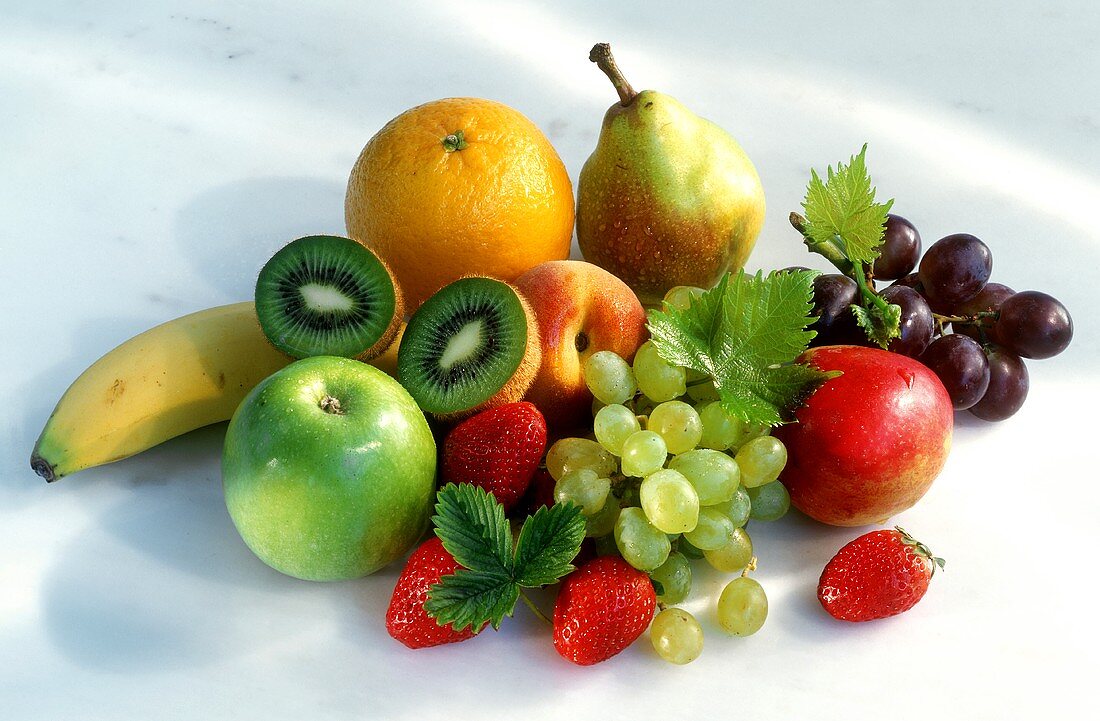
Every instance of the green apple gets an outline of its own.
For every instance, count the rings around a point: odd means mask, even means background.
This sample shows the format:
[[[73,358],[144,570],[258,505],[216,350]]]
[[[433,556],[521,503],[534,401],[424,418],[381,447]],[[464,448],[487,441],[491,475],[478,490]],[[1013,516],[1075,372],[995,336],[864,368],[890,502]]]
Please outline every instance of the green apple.
[[[436,445],[424,415],[403,387],[382,371],[355,360],[323,356],[299,360],[265,379],[244,399],[228,426],[222,466],[226,506],[243,540],[260,559],[282,573],[308,580],[341,580],[367,575],[403,555],[423,534],[430,519],[435,487]]]

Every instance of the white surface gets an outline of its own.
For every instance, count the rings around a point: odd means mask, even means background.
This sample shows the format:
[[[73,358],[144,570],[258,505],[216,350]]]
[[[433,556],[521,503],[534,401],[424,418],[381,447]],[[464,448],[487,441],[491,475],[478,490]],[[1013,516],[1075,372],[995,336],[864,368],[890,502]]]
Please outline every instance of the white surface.
[[[1095,218],[1100,191],[1100,11],[1094,2],[1002,3],[683,3],[643,9],[600,3],[401,3],[402,9],[349,2],[0,2],[0,246],[3,289],[0,472],[0,715],[6,719],[591,718],[599,706],[612,718],[1064,718],[1089,697],[1099,636],[1093,591],[1099,493],[1096,478],[1097,332],[1094,315],[1100,244]],[[813,593],[822,564],[857,531],[824,528],[797,516],[753,528],[772,611],[764,631],[746,641],[721,637],[710,614],[720,581],[699,580],[692,603],[708,633],[705,655],[690,667],[672,668],[657,660],[644,640],[611,662],[581,670],[556,657],[547,631],[521,606],[502,632],[431,651],[409,652],[386,636],[382,619],[396,568],[359,581],[321,586],[282,577],[251,556],[234,531],[221,500],[218,464],[222,427],[202,430],[130,460],[45,485],[26,466],[31,446],[56,399],[83,368],[113,345],[156,323],[201,308],[249,297],[255,272],[274,249],[304,232],[341,232],[345,178],[361,146],[388,118],[417,103],[454,94],[493,97],[525,111],[551,137],[575,179],[615,95],[586,57],[591,43],[608,39],[633,85],[661,89],[734,132],[757,163],[769,197],[768,221],[749,266],[770,268],[809,261],[785,217],[801,198],[808,173],[870,144],[869,162],[880,190],[931,241],[950,232],[971,231],[993,247],[996,281],[1057,295],[1074,312],[1078,337],[1062,357],[1031,364],[1032,396],[1017,417],[994,427],[960,414],[953,455],[929,496],[897,520],[949,560],[924,601],[903,617],[864,625],[833,623],[818,607]]]

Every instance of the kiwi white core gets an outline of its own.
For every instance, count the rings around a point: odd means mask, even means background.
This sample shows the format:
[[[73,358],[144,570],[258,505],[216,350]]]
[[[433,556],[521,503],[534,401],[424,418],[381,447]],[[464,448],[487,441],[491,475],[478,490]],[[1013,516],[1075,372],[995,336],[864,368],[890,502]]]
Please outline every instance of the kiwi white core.
[[[334,287],[317,283],[307,283],[300,288],[300,292],[307,307],[317,312],[346,311],[351,309],[353,305],[353,300]]]
[[[449,341],[439,361],[439,365],[444,369],[448,370],[457,363],[473,357],[482,343],[483,321],[478,319],[465,324]]]

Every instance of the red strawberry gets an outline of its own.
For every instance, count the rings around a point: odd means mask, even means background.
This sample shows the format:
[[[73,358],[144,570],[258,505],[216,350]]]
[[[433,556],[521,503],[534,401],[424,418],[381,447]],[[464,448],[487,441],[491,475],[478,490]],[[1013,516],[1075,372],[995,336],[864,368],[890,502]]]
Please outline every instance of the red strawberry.
[[[943,567],[944,560],[934,557],[928,547],[914,539],[901,528],[871,532],[858,537],[843,547],[825,567],[819,581],[818,599],[828,613],[839,620],[859,622],[888,617],[904,612],[913,606],[924,596],[936,566]]]
[[[425,612],[424,605],[430,588],[439,582],[441,577],[452,574],[461,567],[444,547],[439,538],[432,537],[413,552],[397,582],[386,615],[386,627],[390,635],[411,649],[423,648],[467,640],[476,634],[471,628],[457,633],[451,626],[441,626]]]
[[[653,618],[656,601],[654,589],[648,576],[632,567],[619,556],[603,556],[588,562],[569,575],[563,582],[554,609],[554,644],[560,655],[578,665],[590,665],[606,660],[624,650],[644,632]]]
[[[443,482],[470,483],[491,492],[507,511],[513,507],[526,490],[538,467],[546,447],[547,427],[541,412],[530,402],[517,402],[484,411],[464,421],[451,430],[444,443],[442,463]]]

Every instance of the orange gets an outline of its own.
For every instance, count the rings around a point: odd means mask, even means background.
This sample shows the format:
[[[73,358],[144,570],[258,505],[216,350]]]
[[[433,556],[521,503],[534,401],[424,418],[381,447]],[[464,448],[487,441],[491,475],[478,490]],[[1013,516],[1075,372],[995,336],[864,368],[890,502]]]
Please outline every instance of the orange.
[[[467,274],[486,275],[510,281],[544,261],[568,258],[574,219],[574,197],[566,169],[545,135],[521,113],[498,102],[473,98],[452,98],[431,102],[408,110],[389,122],[364,147],[351,173],[344,207],[348,234],[368,246],[392,268],[412,310],[439,288]]]

